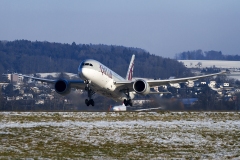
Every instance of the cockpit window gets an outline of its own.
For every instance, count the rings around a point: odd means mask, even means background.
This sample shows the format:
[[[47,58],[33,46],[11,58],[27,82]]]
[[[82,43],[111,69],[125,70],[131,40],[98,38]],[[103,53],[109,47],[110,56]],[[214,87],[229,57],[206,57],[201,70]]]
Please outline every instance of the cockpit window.
[[[92,67],[94,66],[90,63],[84,63],[80,64],[80,67],[87,66],[91,66]]]

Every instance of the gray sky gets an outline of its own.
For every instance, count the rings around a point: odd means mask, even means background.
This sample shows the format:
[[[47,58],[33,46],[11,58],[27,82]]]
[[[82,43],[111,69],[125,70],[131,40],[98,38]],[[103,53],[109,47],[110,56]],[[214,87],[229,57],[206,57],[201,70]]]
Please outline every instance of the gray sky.
[[[67,43],[101,44],[114,45],[121,45],[129,47],[136,47],[144,49],[152,54],[173,58],[176,53],[191,50],[201,49],[205,51],[214,50],[223,52],[223,54],[240,54],[240,0],[142,0],[47,0],[0,0],[0,40],[7,40],[12,41],[18,39],[25,39],[33,41],[43,41]]]

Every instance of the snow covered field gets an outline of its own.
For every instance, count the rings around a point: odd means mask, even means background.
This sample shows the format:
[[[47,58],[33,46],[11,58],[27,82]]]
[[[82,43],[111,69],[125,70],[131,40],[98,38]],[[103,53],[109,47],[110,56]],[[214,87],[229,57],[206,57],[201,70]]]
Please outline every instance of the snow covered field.
[[[0,112],[0,159],[18,159],[22,158],[35,159],[43,159],[47,158],[52,159],[149,159],[181,158],[186,159],[192,158],[201,159],[240,159],[240,112],[121,112],[115,113],[111,112]]]

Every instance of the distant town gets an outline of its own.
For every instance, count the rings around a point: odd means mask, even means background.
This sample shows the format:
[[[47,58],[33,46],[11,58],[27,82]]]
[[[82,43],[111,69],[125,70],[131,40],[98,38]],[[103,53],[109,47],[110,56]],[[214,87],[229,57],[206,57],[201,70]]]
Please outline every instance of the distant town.
[[[163,79],[189,77],[196,75],[209,74],[227,70],[229,74],[178,84],[170,84],[153,88],[158,94],[143,96],[137,95],[133,102],[133,107],[128,107],[127,110],[158,108],[165,110],[185,110],[224,111],[228,110],[235,111],[240,109],[240,95],[239,91],[240,87],[240,62],[240,55],[225,55],[220,51],[205,51],[199,50],[182,52],[176,55],[175,59],[166,58],[151,54],[143,49],[137,48],[111,45],[97,44],[77,44],[74,42],[71,44],[65,44],[43,41],[16,40],[14,41],[0,41],[0,51],[1,55],[0,62],[0,110],[5,111],[108,111],[110,105],[121,105],[121,102],[116,102],[110,99],[97,94],[93,96],[95,103],[95,107],[87,107],[84,102],[87,97],[86,91],[80,90],[72,89],[69,95],[63,96],[57,94],[51,85],[44,83],[40,83],[23,77],[20,73],[38,77],[55,79],[59,78],[74,79],[79,79],[76,75],[66,73],[75,73],[81,60],[94,58],[94,59],[101,62],[123,77],[126,75],[128,65],[132,55],[136,55],[136,60],[134,64],[134,71],[133,76],[138,77],[147,77],[153,79]]]

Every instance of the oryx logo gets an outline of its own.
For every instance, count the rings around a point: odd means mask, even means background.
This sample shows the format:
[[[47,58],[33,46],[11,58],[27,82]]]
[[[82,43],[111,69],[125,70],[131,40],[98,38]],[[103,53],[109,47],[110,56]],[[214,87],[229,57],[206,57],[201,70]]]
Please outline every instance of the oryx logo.
[[[132,80],[133,73],[134,63],[132,63],[131,67],[128,74],[128,80]]]
[[[132,55],[132,56],[128,69],[126,77],[126,80],[131,81],[133,77],[134,61],[135,57],[135,55]]]

